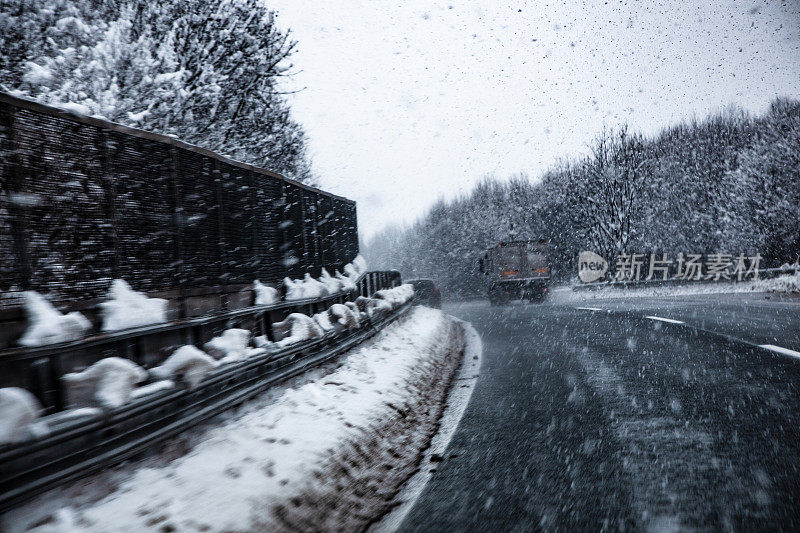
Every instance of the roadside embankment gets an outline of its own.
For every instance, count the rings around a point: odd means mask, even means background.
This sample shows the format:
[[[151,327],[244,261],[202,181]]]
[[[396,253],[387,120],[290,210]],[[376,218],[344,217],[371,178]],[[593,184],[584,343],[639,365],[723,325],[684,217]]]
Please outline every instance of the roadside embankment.
[[[313,370],[271,390],[237,410],[223,415],[215,426],[196,431],[151,457],[51,492],[10,513],[1,521],[5,531],[161,531],[363,530],[389,510],[403,483],[416,471],[423,452],[435,434],[452,378],[464,356],[465,326],[439,311],[418,306],[411,313],[336,361]]]

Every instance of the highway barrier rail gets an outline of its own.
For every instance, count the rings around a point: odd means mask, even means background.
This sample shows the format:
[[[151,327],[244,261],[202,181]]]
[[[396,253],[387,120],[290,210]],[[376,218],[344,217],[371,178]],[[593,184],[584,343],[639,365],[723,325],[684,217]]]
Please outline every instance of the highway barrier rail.
[[[355,300],[359,296],[370,296],[379,290],[399,286],[402,280],[396,271],[367,272],[358,280],[356,289],[317,298],[250,307],[222,313],[90,337],[73,342],[34,348],[18,348],[0,351],[0,372],[5,386],[21,386],[35,393],[50,414],[46,417],[47,431],[14,444],[0,445],[0,513],[58,485],[87,475],[137,455],[168,438],[241,403],[275,384],[331,359],[362,342],[407,311],[413,300],[394,309],[362,317],[361,327],[336,332],[219,366],[195,388],[179,386],[157,389],[116,408],[65,409],[64,391],[60,377],[76,368],[85,367],[102,358],[110,356],[127,357],[145,368],[157,367],[176,346],[190,344],[200,347],[211,338],[230,328],[243,328],[274,341],[272,325],[293,313],[312,315],[338,303]]]

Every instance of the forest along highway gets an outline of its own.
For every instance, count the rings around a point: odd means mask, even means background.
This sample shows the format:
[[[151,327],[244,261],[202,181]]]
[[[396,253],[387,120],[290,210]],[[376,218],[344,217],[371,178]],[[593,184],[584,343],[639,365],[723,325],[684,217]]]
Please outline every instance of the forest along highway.
[[[402,523],[400,531],[574,529],[628,528],[799,529],[800,515],[800,299],[759,294],[601,300],[573,303],[492,307],[483,302],[454,305],[444,310],[473,324],[483,338],[484,352],[481,372],[471,400],[440,464],[422,465],[436,471]]]

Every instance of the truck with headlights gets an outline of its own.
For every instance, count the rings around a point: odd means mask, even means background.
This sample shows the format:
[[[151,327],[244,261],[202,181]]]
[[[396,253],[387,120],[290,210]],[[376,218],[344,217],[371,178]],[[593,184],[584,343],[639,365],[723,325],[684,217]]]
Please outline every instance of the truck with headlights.
[[[489,300],[492,305],[505,304],[512,300],[543,301],[547,293],[550,280],[550,268],[546,241],[516,240],[501,242],[487,250],[480,262],[480,269],[486,280]]]

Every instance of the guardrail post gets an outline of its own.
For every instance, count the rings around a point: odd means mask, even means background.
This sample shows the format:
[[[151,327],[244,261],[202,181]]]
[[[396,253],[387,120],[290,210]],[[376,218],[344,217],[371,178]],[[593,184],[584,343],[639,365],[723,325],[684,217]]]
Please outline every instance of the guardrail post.
[[[55,412],[64,410],[66,405],[64,389],[60,378],[63,374],[63,370],[61,362],[61,355],[54,355],[49,357],[49,377],[48,382],[50,387],[50,391],[45,391],[45,394],[50,393],[49,395],[52,399]]]
[[[272,316],[272,312],[267,312],[263,318],[264,330],[264,334],[270,342],[275,342],[275,338],[273,326]]]
[[[47,386],[50,380],[48,367],[50,363],[48,358],[41,358],[30,362],[27,368],[27,377],[28,385],[27,389],[37,398],[47,413],[55,410],[55,404],[51,400],[50,395],[46,392]]]

